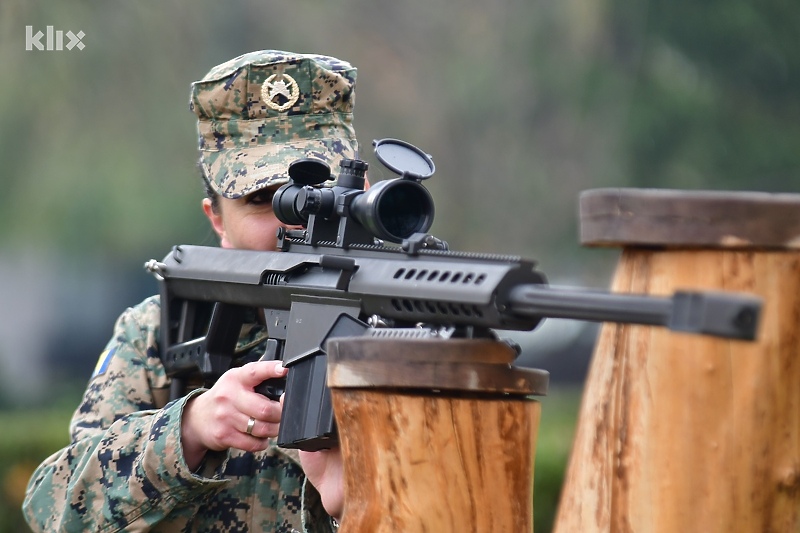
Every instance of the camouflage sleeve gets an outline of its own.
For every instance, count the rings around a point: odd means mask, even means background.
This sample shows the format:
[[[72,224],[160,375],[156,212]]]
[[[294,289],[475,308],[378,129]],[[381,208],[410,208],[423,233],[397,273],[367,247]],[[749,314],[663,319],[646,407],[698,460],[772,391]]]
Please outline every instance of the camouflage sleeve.
[[[176,506],[200,502],[223,485],[226,481],[201,477],[190,472],[184,459],[180,442],[180,421],[186,398],[171,403],[159,410],[158,400],[169,384],[158,356],[157,334],[160,310],[158,299],[152,298],[124,313],[117,322],[113,337],[100,359],[81,403],[74,413],[70,426],[71,443],[44,461],[35,472],[29,484],[23,507],[26,518],[34,531],[112,531],[127,530],[146,531],[165,517]]]

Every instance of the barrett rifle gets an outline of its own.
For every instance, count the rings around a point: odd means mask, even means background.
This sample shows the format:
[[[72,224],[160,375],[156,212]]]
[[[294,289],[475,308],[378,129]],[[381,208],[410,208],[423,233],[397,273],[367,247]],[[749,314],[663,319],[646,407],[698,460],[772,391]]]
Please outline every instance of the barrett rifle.
[[[289,181],[273,197],[274,212],[283,223],[303,229],[278,229],[278,251],[267,252],[184,245],[174,247],[162,262],[151,260],[145,265],[160,281],[162,310],[161,357],[172,383],[172,398],[182,396],[189,381],[209,386],[225,371],[244,362],[237,357],[236,346],[243,326],[256,318],[268,331],[261,358],[279,360],[289,369],[285,381],[269,380],[256,390],[274,399],[285,393],[277,445],[311,451],[336,446],[337,436],[329,390],[326,385],[326,340],[335,337],[367,335],[395,338],[498,338],[498,330],[532,331],[546,317],[662,326],[677,331],[745,340],[755,339],[761,305],[759,298],[741,293],[680,291],[668,298],[550,286],[534,261],[518,257],[450,251],[447,243],[426,233],[433,222],[434,202],[421,182],[435,172],[430,156],[404,141],[388,139],[373,142],[377,159],[400,177],[381,181],[365,190],[367,163],[357,159],[343,160],[335,187],[319,187],[333,176],[328,165],[305,158],[289,166]]]

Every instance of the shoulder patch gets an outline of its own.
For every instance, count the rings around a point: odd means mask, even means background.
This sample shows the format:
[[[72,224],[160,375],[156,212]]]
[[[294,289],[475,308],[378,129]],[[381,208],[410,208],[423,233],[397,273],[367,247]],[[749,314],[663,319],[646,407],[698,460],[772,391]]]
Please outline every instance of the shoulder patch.
[[[106,371],[112,357],[116,350],[116,347],[112,347],[114,348],[107,349],[101,354],[95,367],[92,377],[93,378],[99,375],[102,375]]]

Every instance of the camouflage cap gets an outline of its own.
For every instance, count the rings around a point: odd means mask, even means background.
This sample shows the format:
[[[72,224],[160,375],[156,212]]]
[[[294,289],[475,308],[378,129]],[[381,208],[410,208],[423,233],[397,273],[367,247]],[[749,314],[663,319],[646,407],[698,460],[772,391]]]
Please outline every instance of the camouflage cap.
[[[227,198],[237,198],[270,185],[282,184],[288,181],[287,168],[296,159],[311,157],[326,162],[336,171],[342,159],[356,157],[358,147],[352,123],[356,69],[345,61],[325,56],[267,50],[245,54],[213,68],[203,79],[192,84],[190,107],[198,117],[198,128],[202,167],[205,175],[216,192]]]

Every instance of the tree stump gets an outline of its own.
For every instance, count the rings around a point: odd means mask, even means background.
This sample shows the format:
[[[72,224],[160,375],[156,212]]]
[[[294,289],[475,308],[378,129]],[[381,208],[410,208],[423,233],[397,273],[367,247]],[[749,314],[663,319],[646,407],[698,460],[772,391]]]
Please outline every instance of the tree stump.
[[[368,338],[335,339],[328,342],[328,377],[344,462],[345,506],[341,532],[435,532],[440,533],[533,531],[533,469],[540,405],[532,396],[545,394],[549,375],[541,370],[512,368],[515,352],[501,342],[469,340],[391,340]]]
[[[587,379],[576,435],[556,521],[555,533],[800,532],[800,347],[798,331],[800,320],[800,195],[780,194],[618,189],[602,189],[584,192],[580,208],[583,244],[623,247],[611,290],[662,295],[681,289],[742,291],[765,299],[756,343],[680,334],[658,328],[607,324],[602,327]]]

